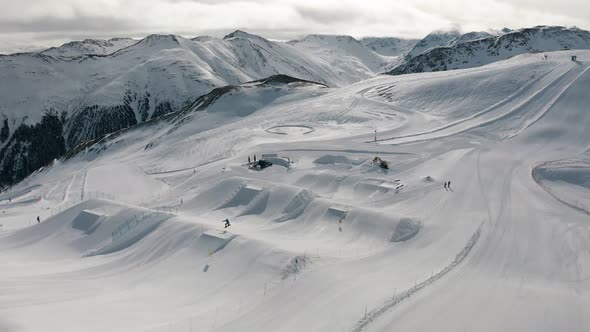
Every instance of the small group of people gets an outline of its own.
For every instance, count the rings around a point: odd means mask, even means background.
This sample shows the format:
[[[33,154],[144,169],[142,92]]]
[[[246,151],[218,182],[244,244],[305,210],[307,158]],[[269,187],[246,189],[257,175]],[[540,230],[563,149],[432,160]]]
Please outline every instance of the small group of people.
[[[444,188],[450,190],[451,190],[451,181],[445,181],[444,184]]]

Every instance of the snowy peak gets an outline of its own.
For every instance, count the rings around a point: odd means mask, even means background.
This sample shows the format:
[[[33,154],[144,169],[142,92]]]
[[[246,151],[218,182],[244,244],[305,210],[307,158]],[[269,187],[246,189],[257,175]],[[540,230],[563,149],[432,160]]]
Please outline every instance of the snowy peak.
[[[419,40],[415,39],[405,39],[394,37],[368,37],[360,39],[360,42],[374,52],[381,55],[388,56],[401,56],[406,54],[410,52],[413,47],[417,44]]]
[[[293,45],[302,43],[320,45],[326,45],[336,47],[344,45],[352,45],[363,46],[360,42],[351,36],[345,35],[328,35],[316,34],[312,34],[307,36],[301,40],[297,40],[289,41],[288,43]]]
[[[346,35],[328,35],[312,34],[301,40],[293,40],[286,43],[307,53],[312,53],[318,57],[329,61],[333,64],[341,63],[343,59],[354,59],[352,64],[355,69],[350,68],[346,71],[359,71],[359,68],[367,74],[364,78],[372,76],[372,72],[384,70],[390,60],[374,52],[354,38]]]
[[[452,45],[465,42],[470,41],[486,38],[495,36],[490,33],[483,31],[476,31],[472,32],[466,33],[450,41],[448,45]]]
[[[129,38],[114,38],[109,40],[95,39],[86,39],[82,41],[74,41],[66,43],[58,47],[53,47],[40,52],[42,54],[52,56],[64,56],[68,57],[84,55],[105,55],[110,54],[119,50],[137,43],[137,40]]]
[[[456,30],[446,31],[442,31],[438,30],[432,32],[425,37],[416,44],[408,54],[409,57],[413,57],[421,54],[427,51],[436,47],[447,45],[451,41],[461,36],[460,32]]]
[[[268,41],[268,40],[264,38],[257,35],[253,34],[240,30],[237,30],[223,37],[224,40],[227,40],[235,38],[239,38],[255,40],[261,40]]]
[[[206,35],[202,36],[198,36],[191,39],[192,41],[199,42],[206,42],[216,40],[218,40],[218,38]]]
[[[143,39],[137,44],[138,46],[142,45],[147,46],[179,46],[179,41],[178,36],[170,34],[165,35],[161,34],[153,34],[148,36]]]

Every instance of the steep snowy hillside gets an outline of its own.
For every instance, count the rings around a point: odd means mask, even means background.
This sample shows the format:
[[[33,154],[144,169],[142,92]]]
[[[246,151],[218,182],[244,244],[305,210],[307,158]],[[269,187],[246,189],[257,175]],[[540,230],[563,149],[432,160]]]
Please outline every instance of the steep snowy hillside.
[[[548,52],[548,60],[542,62],[537,54],[524,54],[478,68],[395,76],[382,75],[338,89],[279,75],[264,80],[217,88],[182,110],[91,141],[0,194],[0,262],[0,331],[94,332],[266,331],[437,331],[526,332],[585,331],[590,323],[590,297],[589,158],[590,50]]]
[[[393,37],[367,37],[359,40],[359,42],[366,46],[373,51],[378,54],[386,56],[402,56],[407,54],[420,40],[414,39],[405,39]]]
[[[414,57],[426,52],[431,49],[441,46],[447,45],[451,41],[461,36],[460,32],[456,30],[446,31],[437,30],[432,32],[415,44],[411,51],[407,53],[407,57]]]
[[[473,31],[475,32],[471,32],[463,34],[449,41],[447,45],[440,45],[443,46],[450,46],[461,43],[471,41],[494,36],[491,33],[483,31]]]
[[[116,51],[134,44],[138,42],[137,40],[129,38],[113,38],[108,40],[94,39],[86,39],[82,41],[74,41],[64,44],[59,47],[53,47],[43,51],[39,52],[45,55],[54,56],[68,56],[93,55],[103,55],[110,54]]]
[[[406,58],[403,63],[388,73],[395,75],[422,72],[446,70],[475,67],[501,60],[523,53],[535,53],[568,49],[590,49],[590,32],[576,28],[570,28],[550,26],[538,26],[507,33],[499,36],[494,36],[470,41],[453,43],[449,46],[437,47],[411,58]]]
[[[100,53],[103,43],[88,41],[67,44],[59,48],[39,53],[29,53],[0,56],[0,157],[0,185],[20,179],[29,172],[59,156],[57,152],[70,149],[78,144],[183,108],[197,98],[217,87],[236,84],[282,74],[334,86],[345,85],[370,77],[383,70],[387,59],[371,52],[355,41],[346,42],[342,45],[326,45],[324,51],[275,42],[237,30],[222,39],[207,37],[188,39],[173,35],[151,35],[132,45],[106,55],[90,54],[75,56],[76,52],[88,53],[95,46],[92,52]],[[23,139],[26,135],[16,134],[20,128],[59,147],[48,154],[39,146]],[[38,125],[44,119],[61,124],[49,133]],[[29,154],[43,157],[25,167],[22,161]],[[112,45],[121,46],[130,40],[111,41]]]

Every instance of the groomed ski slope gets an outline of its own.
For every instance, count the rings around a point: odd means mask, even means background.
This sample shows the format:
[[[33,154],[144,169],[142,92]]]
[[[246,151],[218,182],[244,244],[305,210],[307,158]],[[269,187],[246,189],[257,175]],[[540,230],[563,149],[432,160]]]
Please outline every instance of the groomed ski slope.
[[[475,69],[396,76],[381,76],[336,90],[309,85],[291,85],[282,88],[247,85],[221,98],[203,112],[185,114],[178,122],[157,122],[112,136],[68,160],[60,161],[35,173],[0,196],[2,231],[0,235],[0,331],[509,331],[584,331],[590,328],[590,242],[589,159],[590,51],[548,52],[549,60],[532,53]],[[247,156],[273,154],[274,166],[260,171],[247,169]],[[370,163],[375,155],[389,162],[389,171]],[[222,228],[225,217],[232,221],[229,229]],[[443,182],[451,180],[451,189],[444,189]]]

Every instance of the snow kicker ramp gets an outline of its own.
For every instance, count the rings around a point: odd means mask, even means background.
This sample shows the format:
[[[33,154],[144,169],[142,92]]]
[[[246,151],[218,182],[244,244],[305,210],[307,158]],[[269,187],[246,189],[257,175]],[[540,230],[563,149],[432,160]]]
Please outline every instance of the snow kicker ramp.
[[[97,211],[89,210],[82,210],[78,215],[72,222],[72,228],[80,230],[88,234],[92,233],[101,223],[104,220],[108,217],[102,213]]]
[[[209,230],[200,235],[196,245],[198,249],[211,255],[222,249],[232,240],[236,237],[236,235],[226,231],[216,230]]]

